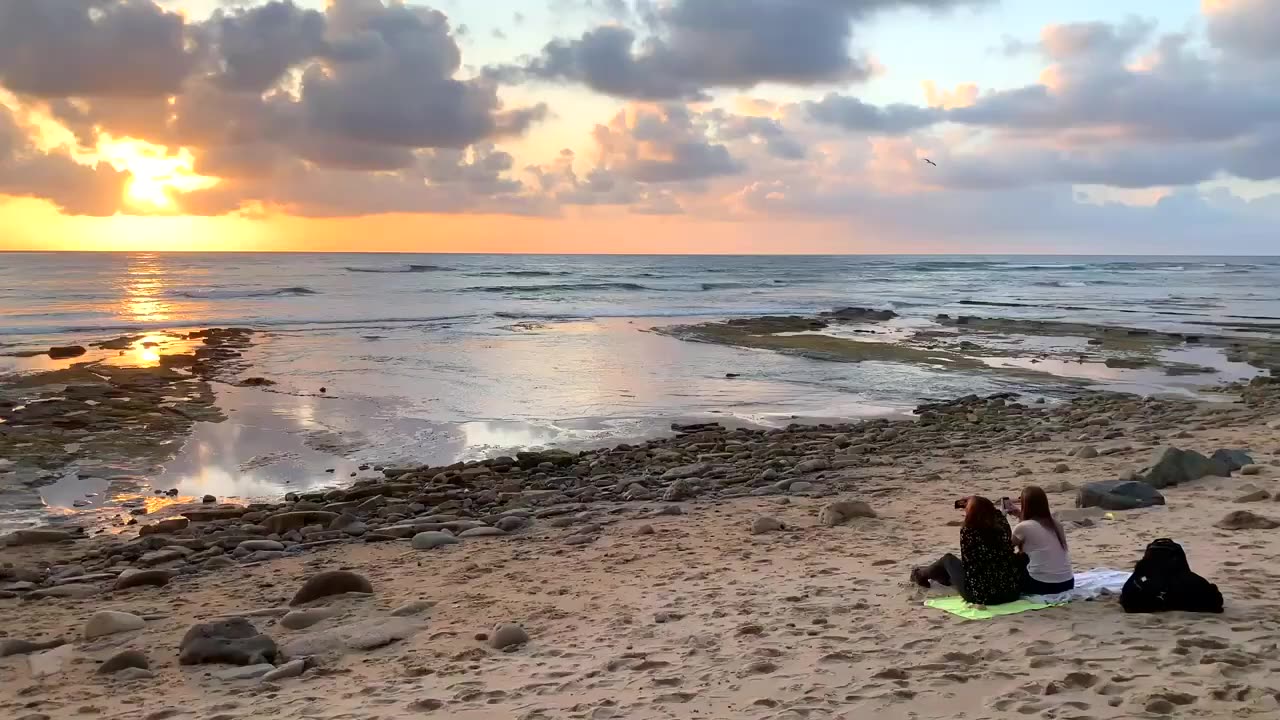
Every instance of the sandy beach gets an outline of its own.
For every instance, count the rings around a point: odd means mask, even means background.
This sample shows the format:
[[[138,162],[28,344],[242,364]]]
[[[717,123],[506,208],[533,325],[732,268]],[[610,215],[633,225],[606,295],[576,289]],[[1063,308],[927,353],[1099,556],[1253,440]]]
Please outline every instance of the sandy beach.
[[[920,420],[839,428],[795,428],[762,435],[770,448],[791,446],[799,438],[833,437],[808,471],[785,470],[778,481],[717,482],[664,471],[645,479],[652,498],[583,498],[580,490],[617,482],[577,482],[578,491],[527,490],[503,496],[507,511],[486,512],[482,495],[501,482],[483,464],[434,475],[412,492],[445,480],[459,491],[454,516],[476,518],[460,541],[430,549],[396,530],[419,520],[386,520],[385,504],[367,503],[365,538],[339,533],[327,542],[299,536],[324,527],[255,535],[288,541],[291,550],[250,557],[240,550],[223,555],[217,541],[257,532],[241,519],[193,523],[171,535],[154,535],[131,564],[121,544],[142,542],[114,536],[8,548],[4,551],[5,599],[4,641],[63,639],[59,647],[11,655],[0,661],[2,713],[15,718],[391,718],[431,716],[458,718],[860,718],[1079,718],[1269,716],[1280,710],[1275,650],[1280,634],[1280,596],[1271,562],[1280,548],[1280,529],[1220,529],[1219,518],[1243,509],[1264,520],[1278,517],[1280,388],[1271,382],[1236,388],[1244,402],[1210,404],[1101,395],[1036,410],[1009,401],[972,399],[923,413]],[[1150,539],[1170,536],[1185,546],[1194,569],[1219,585],[1227,601],[1224,615],[1126,615],[1113,597],[982,621],[968,621],[921,605],[931,593],[907,583],[909,568],[956,547],[959,518],[951,501],[969,493],[1013,496],[1029,481],[1044,486],[1068,530],[1075,569],[1130,569]],[[1163,490],[1167,505],[1105,514],[1100,508],[1074,509],[1079,486],[1140,470],[1160,446],[1246,449],[1255,463],[1232,477],[1207,477]],[[262,680],[269,667],[179,663],[179,644],[192,624],[243,616],[278,646],[277,665],[301,676]],[[667,468],[690,453],[715,455],[744,431],[689,427],[681,437],[574,457],[604,470],[610,456]],[[285,620],[291,598],[307,579],[328,570],[350,570],[366,579],[374,592],[321,597]],[[107,609],[142,617],[141,627],[84,640],[90,618]],[[113,590],[130,565],[171,570],[161,585]],[[99,675],[99,664],[125,650],[142,651],[149,669]],[[825,508],[844,500],[865,501],[876,517],[829,518]],[[488,637],[504,622],[520,625],[522,642],[497,650]],[[414,471],[391,470],[381,492],[413,486]],[[292,502],[258,512],[265,523],[303,506]],[[55,587],[80,589],[70,597],[33,597]]]

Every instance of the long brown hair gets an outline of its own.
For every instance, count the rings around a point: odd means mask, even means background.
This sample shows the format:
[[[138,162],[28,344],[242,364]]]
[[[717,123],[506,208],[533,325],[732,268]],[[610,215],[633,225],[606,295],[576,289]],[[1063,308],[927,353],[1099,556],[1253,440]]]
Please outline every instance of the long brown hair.
[[[969,498],[966,507],[964,527],[978,529],[996,529],[999,525],[1000,512],[991,500],[984,497],[975,495]]]
[[[1044,490],[1037,486],[1026,486],[1022,492],[1020,506],[1020,517],[1022,521],[1034,520],[1055,534],[1063,548],[1067,549],[1067,543],[1064,532],[1051,513],[1047,496]]]

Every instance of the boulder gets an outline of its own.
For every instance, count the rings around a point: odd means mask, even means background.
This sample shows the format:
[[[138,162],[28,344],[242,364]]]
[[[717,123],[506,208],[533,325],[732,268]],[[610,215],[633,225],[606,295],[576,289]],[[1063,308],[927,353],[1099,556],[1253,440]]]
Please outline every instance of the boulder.
[[[4,542],[0,544],[5,544],[13,546],[20,546],[56,543],[75,539],[76,536],[69,532],[61,530],[39,528],[41,529],[32,529],[18,530],[3,537]]]
[[[1158,452],[1156,462],[1142,474],[1143,481],[1157,489],[1186,483],[1208,476],[1229,477],[1231,467],[1222,459],[1211,459],[1193,450],[1184,450],[1174,447],[1167,447]]]
[[[663,495],[662,500],[665,502],[678,502],[686,500],[693,496],[693,488],[685,479],[676,479],[668,486]]]
[[[498,520],[494,526],[506,532],[513,532],[521,529],[525,527],[529,524],[529,519],[522,517],[513,515],[504,517]]]
[[[262,682],[269,682],[301,676],[305,672],[307,664],[307,660],[299,658],[286,663],[267,672],[261,676]]]
[[[679,480],[702,476],[711,470],[712,466],[708,463],[695,463],[693,464],[683,465],[670,468],[662,475],[662,480]]]
[[[76,346],[57,346],[51,347],[46,354],[52,359],[69,359],[83,355],[88,351],[82,346],[74,345]]]
[[[207,507],[188,510],[181,513],[183,517],[188,519],[192,522],[208,522],[220,520],[240,518],[250,511],[245,507],[232,505],[225,505],[211,508]]]
[[[340,570],[322,572],[308,579],[296,593],[290,602],[291,605],[300,605],[328,596],[351,592],[370,594],[374,592],[372,585],[364,576],[348,571]]]
[[[458,536],[460,538],[477,538],[482,537],[505,536],[506,532],[496,527],[481,526],[468,529],[461,532]]]
[[[1077,449],[1075,453],[1075,456],[1082,459],[1090,459],[1098,457],[1099,453],[1095,446],[1089,445],[1084,445]]]
[[[1230,471],[1237,471],[1254,462],[1252,458],[1246,451],[1235,449],[1219,449],[1214,452],[1209,460],[1219,463]]]
[[[267,663],[260,663],[246,666],[221,669],[213,672],[213,675],[219,679],[228,681],[254,679],[262,677],[276,669],[274,665]]]
[[[130,613],[115,611],[101,611],[92,615],[83,628],[83,636],[85,640],[91,640],[98,637],[140,629],[145,626],[145,622],[142,618]]]
[[[441,546],[457,544],[460,542],[455,536],[446,532],[438,531],[420,532],[412,537],[411,543],[412,547],[417,550],[430,550]]]
[[[58,638],[40,641],[31,641],[13,638],[0,639],[0,658],[16,655],[23,655],[55,648],[66,644],[65,640]]]
[[[1236,497],[1234,502],[1239,503],[1250,503],[1264,501],[1271,498],[1271,494],[1266,490],[1253,485],[1245,485],[1239,489],[1242,494]]]
[[[1243,510],[1237,510],[1229,513],[1213,525],[1217,528],[1227,530],[1268,530],[1280,527],[1280,523],[1273,519]]]
[[[245,666],[263,663],[273,663],[278,655],[276,643],[268,636],[260,633],[247,618],[236,617],[191,626],[179,644],[179,662],[184,665],[221,663]]]
[[[1249,476],[1260,475],[1263,471],[1263,466],[1255,464],[1247,464],[1240,469],[1241,475]]]
[[[824,458],[815,458],[813,459],[805,460],[798,463],[795,467],[796,472],[801,473],[809,473],[827,470],[831,468],[830,462]]]
[[[1165,504],[1165,499],[1154,487],[1144,482],[1138,481],[1115,480],[1089,483],[1079,489],[1076,504],[1079,508],[1098,507],[1107,510],[1128,510]]]
[[[874,511],[865,501],[838,501],[826,505],[819,513],[819,523],[827,527],[832,527],[843,524],[848,521],[855,518],[873,518],[878,517]]]

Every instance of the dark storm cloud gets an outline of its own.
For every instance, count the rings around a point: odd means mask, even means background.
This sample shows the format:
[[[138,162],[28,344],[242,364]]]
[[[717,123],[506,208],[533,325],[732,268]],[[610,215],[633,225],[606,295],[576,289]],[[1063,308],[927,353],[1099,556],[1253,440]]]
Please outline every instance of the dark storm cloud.
[[[767,81],[800,85],[864,80],[870,73],[870,65],[850,53],[854,21],[881,10],[910,7],[940,9],[975,3],[971,0],[680,0],[653,11],[652,35],[642,38],[629,27],[603,26],[588,31],[576,38],[554,40],[545,46],[540,55],[518,70],[531,77],[582,83],[599,93],[648,100],[701,98],[714,87],[748,88]],[[518,69],[506,68],[498,75],[510,77]]]
[[[261,6],[216,12],[206,25],[212,45],[216,48],[217,68],[216,82],[227,90],[262,92],[275,85],[289,69],[324,52],[326,25],[325,15],[317,11],[301,9],[292,3],[275,0]]]
[[[0,83],[12,92],[45,98],[72,96],[141,97],[176,93],[197,60],[187,46],[187,29],[182,16],[163,9],[148,1],[98,0],[3,0],[0,4]]]

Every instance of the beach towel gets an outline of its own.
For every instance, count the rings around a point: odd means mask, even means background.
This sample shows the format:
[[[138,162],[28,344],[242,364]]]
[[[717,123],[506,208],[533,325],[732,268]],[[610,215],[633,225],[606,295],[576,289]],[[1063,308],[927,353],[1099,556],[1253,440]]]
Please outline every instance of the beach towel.
[[[1025,596],[1017,601],[1000,605],[978,606],[971,605],[958,595],[930,598],[923,603],[928,607],[942,610],[967,619],[981,620],[1064,605],[1072,601],[1091,600],[1107,594],[1118,595],[1131,572],[1099,568],[1074,574],[1075,588],[1068,592],[1051,595]]]

